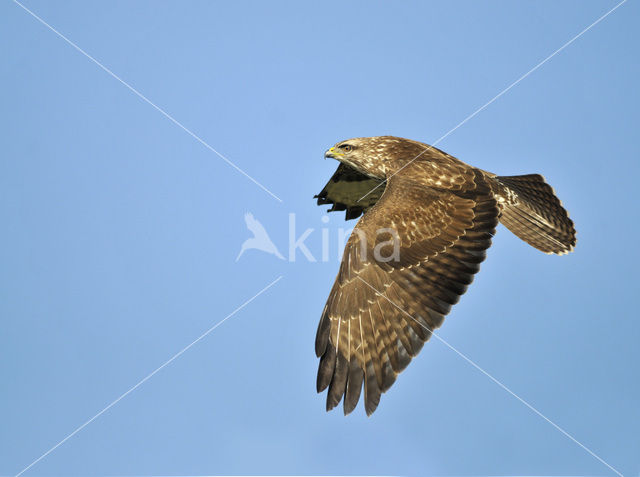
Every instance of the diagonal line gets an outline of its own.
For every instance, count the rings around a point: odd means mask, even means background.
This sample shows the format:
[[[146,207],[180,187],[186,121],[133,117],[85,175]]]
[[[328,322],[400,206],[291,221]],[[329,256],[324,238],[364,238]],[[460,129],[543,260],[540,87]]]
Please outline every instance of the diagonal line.
[[[27,12],[54,33],[75,49],[94,63],[140,98],[159,112],[177,126],[218,156],[237,171],[243,175],[278,201],[283,202],[280,198],[222,154],[177,120],[164,110],[155,104],[145,96],[89,54],[82,49],[72,41],[50,25],[40,17],[17,0],[13,0],[13,2]]]
[[[611,470],[621,477],[624,477],[621,473],[572,436],[566,431],[548,418],[529,403],[519,396],[496,378],[490,374],[468,357],[441,337],[428,327],[423,324],[387,297],[384,293],[380,292],[374,287],[358,275],[357,278],[374,291],[379,296],[385,299],[396,308],[421,326],[441,342],[490,379],[504,390],[510,394],[535,413],[546,421],[571,440],[578,445]]]
[[[246,301],[217,323],[206,331],[195,340],[174,355],[128,390],[122,394],[103,409],[81,425],[54,446],[47,451],[14,476],[18,477],[36,464],[100,416],[160,371],[213,331],[259,296],[265,292],[283,278],[280,276]]]
[[[385,180],[381,182],[355,202],[358,202],[367,196],[403,169],[408,166],[425,153],[433,148],[443,140],[498,99],[556,55],[567,47],[625,3],[628,0],[623,0],[616,5],[572,38],[559,48],[504,89],[490,100],[468,116],[445,134],[436,140],[433,144],[426,148],[409,162],[403,166]]]

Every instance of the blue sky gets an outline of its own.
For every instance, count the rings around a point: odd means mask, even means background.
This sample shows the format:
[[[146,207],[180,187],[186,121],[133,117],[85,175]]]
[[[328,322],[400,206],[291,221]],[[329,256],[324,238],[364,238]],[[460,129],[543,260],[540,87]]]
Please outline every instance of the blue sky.
[[[315,394],[316,361],[313,344],[317,321],[338,268],[337,233],[347,225],[337,213],[324,223],[325,210],[312,199],[337,167],[322,158],[324,149],[347,137],[390,134],[434,142],[616,4],[608,1],[524,2],[137,2],[25,1],[25,5],[280,198],[273,198],[11,1],[0,1],[0,143],[0,318],[0,475],[15,475],[278,277],[278,282],[28,470],[24,475],[359,474],[451,475],[554,474],[613,475],[612,471],[437,340],[432,340],[385,396],[373,417],[367,419],[361,406],[351,416],[324,412],[324,396]],[[638,229],[639,4],[630,0],[437,145],[468,163],[501,174],[542,173],[556,189],[579,229],[577,252],[565,257],[544,256],[501,228],[479,276],[440,330],[441,336],[624,475],[640,473],[640,403],[637,296]],[[331,261],[308,262],[299,252],[292,263],[251,249],[234,261],[248,234],[244,222],[246,211],[257,217],[286,256],[291,212],[295,214],[297,233],[313,228],[306,245],[319,259],[323,227],[330,238]]]

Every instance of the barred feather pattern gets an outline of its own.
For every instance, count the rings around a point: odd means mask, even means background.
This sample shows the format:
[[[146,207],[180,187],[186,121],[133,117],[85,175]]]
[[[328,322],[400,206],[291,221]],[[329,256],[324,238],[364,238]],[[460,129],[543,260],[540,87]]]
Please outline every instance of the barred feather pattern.
[[[317,196],[318,204],[332,204],[330,211],[346,210],[346,219],[361,217],[346,245],[338,274],[322,313],[316,336],[315,351],[320,359],[317,378],[317,392],[327,391],[326,409],[333,409],[342,401],[345,415],[354,410],[364,391],[364,409],[369,416],[378,407],[381,397],[394,383],[467,289],[485,258],[499,221],[521,239],[545,253],[563,254],[572,251],[576,242],[576,232],[572,221],[553,190],[540,175],[500,176],[472,167],[438,149],[416,141],[388,136],[369,138],[354,138],[338,143],[324,155],[341,161],[335,174]],[[399,259],[390,261],[377,258],[374,250],[388,250],[388,235],[378,236],[379,229],[395,229],[399,243]]]
[[[537,249],[549,254],[564,254],[572,251],[576,243],[576,232],[573,222],[557,197],[552,187],[546,183],[543,176],[536,174],[517,176],[499,176],[494,179],[502,186],[499,193],[501,208],[501,214],[500,221],[514,234]]]
[[[317,384],[318,393],[327,389],[327,411],[342,402],[345,415],[354,410],[364,388],[365,412],[370,416],[379,404],[381,395],[391,387],[399,374],[419,352],[434,330],[440,326],[452,307],[467,289],[485,256],[498,222],[498,208],[496,200],[485,186],[482,195],[472,198],[452,192],[437,191],[392,177],[381,199],[355,226],[362,232],[352,234],[347,244],[339,273],[321,318],[316,339],[316,352],[320,359]],[[375,232],[382,227],[389,227],[398,230],[401,243],[398,261],[381,262],[375,260],[373,250],[376,244]],[[388,209],[389,202],[397,204],[392,211]],[[361,253],[363,246],[367,247],[366,258]],[[478,193],[475,182],[472,189]]]

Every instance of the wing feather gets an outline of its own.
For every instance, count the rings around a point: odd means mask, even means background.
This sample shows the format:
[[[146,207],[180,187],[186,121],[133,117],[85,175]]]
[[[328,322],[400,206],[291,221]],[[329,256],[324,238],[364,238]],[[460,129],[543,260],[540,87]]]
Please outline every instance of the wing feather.
[[[371,178],[359,172],[346,164],[341,163],[329,181],[324,187],[320,193],[314,196],[317,200],[318,205],[330,204],[333,206],[327,211],[345,211],[345,220],[349,220],[357,218],[365,212],[377,202],[383,194],[385,187],[384,183],[379,180]]]
[[[318,377],[318,390],[328,387],[327,410],[335,407],[342,398],[345,415],[355,410],[363,387],[365,409],[368,415],[375,411],[382,393],[388,390],[435,330],[442,324],[444,317],[467,289],[485,256],[498,221],[498,206],[481,173],[476,173],[466,189],[456,182],[456,190],[436,189],[395,177],[388,181],[383,196],[360,219],[346,246],[342,263],[319,325],[315,351],[321,356]],[[399,260],[386,261],[376,258],[373,251],[384,242],[375,235],[381,227],[397,230],[400,244]]]

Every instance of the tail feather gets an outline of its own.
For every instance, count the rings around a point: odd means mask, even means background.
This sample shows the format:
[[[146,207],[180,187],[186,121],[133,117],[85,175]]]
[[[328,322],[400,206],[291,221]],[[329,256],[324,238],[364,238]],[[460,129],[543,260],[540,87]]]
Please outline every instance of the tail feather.
[[[542,176],[537,174],[517,176],[501,176],[495,177],[503,188],[500,193],[502,197],[502,212],[500,221],[517,236],[534,247],[546,253],[564,254],[572,251],[576,243],[576,232],[572,221],[551,186],[547,184]]]

